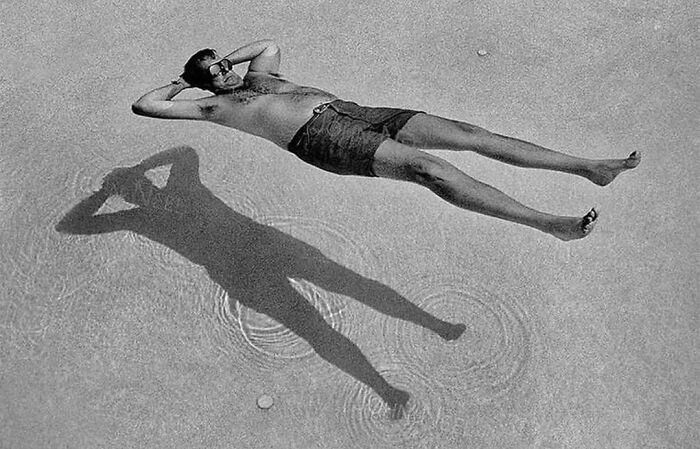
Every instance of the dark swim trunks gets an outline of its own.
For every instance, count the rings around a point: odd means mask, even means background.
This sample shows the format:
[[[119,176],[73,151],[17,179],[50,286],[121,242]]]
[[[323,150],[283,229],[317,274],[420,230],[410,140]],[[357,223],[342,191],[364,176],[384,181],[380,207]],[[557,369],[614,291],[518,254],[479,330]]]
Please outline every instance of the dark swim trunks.
[[[410,118],[422,111],[391,108],[376,108],[359,106],[357,103],[336,100],[321,105],[314,109],[314,116],[298,130],[288,146],[288,150],[306,162],[327,171],[343,175],[375,176],[372,167],[375,151],[385,139],[394,138]]]

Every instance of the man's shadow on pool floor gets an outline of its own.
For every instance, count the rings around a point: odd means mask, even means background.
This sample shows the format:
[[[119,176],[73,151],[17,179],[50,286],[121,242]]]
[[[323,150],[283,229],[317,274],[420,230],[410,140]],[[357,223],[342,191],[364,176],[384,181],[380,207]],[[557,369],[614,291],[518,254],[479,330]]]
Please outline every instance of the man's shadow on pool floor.
[[[316,248],[273,227],[261,224],[231,209],[202,184],[199,175],[199,159],[194,149],[181,145],[156,154],[134,167],[116,169],[106,176],[102,188],[72,208],[56,227],[59,232],[74,234],[98,234],[124,230],[138,233],[175,251],[194,263],[205,267],[210,277],[240,303],[279,322],[310,344],[319,356],[370,387],[388,404],[393,418],[401,417],[409,397],[408,393],[393,387],[376,371],[355,344],[328,324],[316,308],[291,286],[289,278],[304,279],[325,290],[347,296],[390,316],[411,322],[431,330],[446,340],[455,340],[466,329],[463,324],[454,325],[441,320],[424,311],[382,283],[362,276],[326,257]],[[98,214],[99,209],[111,195],[118,195],[137,207],[119,212]],[[171,164],[170,174],[164,188],[158,188],[144,175],[147,170]]]

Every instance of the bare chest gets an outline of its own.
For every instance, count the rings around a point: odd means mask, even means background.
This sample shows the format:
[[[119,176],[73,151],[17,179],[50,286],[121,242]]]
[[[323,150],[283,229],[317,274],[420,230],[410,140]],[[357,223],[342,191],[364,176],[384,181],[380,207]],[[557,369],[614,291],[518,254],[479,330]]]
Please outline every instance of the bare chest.
[[[243,85],[227,96],[230,101],[244,104],[248,104],[255,99],[262,96],[275,95],[285,95],[290,96],[303,93],[307,88],[302,87],[278,77],[269,75],[257,75],[253,76],[247,75]]]
[[[311,117],[313,108],[322,102],[336,99],[332,94],[315,88],[298,85],[276,77],[256,75],[246,77],[244,85],[232,92],[222,95],[216,95],[208,120],[268,139],[284,147],[301,125]]]

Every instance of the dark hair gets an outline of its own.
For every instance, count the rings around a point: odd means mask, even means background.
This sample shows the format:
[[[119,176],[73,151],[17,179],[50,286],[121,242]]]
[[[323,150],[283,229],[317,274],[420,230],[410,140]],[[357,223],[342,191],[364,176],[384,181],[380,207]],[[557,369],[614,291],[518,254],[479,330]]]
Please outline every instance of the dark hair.
[[[184,71],[181,76],[188,84],[196,87],[200,87],[207,84],[211,79],[209,72],[203,69],[200,64],[204,59],[211,58],[216,58],[215,50],[207,48],[199,51],[192,56],[186,63],[184,67]]]

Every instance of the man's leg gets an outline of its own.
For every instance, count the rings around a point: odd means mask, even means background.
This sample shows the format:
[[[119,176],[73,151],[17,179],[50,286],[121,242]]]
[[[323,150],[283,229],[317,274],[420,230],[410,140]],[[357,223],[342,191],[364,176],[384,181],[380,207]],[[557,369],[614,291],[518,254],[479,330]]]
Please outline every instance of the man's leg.
[[[575,157],[558,152],[521,140],[493,133],[481,128],[462,122],[447,119],[432,115],[421,113],[412,117],[396,136],[396,140],[407,145],[419,148],[470,151],[504,162],[521,167],[547,169],[578,175],[586,178],[599,185],[607,185],[621,172],[637,166],[642,158],[635,151],[626,159],[594,160]]]
[[[577,239],[587,236],[593,228],[597,215],[594,209],[583,217],[568,217],[546,214],[525,206],[496,189],[470,177],[446,161],[442,159],[387,138],[379,147],[374,156],[373,170],[379,177],[413,182],[425,186],[442,198],[458,207],[529,226],[552,235],[563,240]]]

